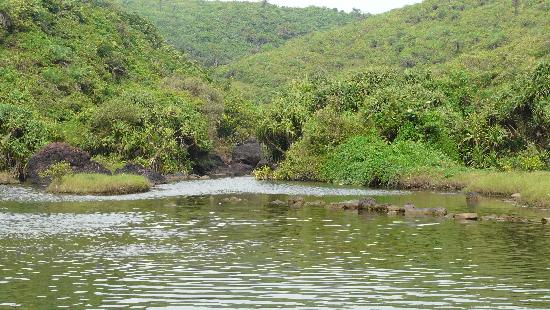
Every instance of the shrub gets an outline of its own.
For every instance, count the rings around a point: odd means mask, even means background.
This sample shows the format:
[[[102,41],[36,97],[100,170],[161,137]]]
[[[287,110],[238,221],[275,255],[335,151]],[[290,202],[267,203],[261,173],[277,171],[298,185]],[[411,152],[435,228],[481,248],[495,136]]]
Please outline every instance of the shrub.
[[[311,150],[306,146],[304,144],[303,140],[302,140],[292,145],[291,149],[287,152],[285,160],[280,165],[273,175],[274,179],[285,180],[318,181],[323,181],[325,180],[321,172],[325,161],[325,157],[317,154],[312,154]]]
[[[253,176],[258,180],[269,180],[273,179],[273,170],[271,167],[267,166],[263,166],[263,167],[258,168],[253,171]]]
[[[26,109],[10,105],[0,104],[0,169],[8,169],[14,167],[19,175],[23,175],[25,165],[32,154],[46,144],[48,137],[48,132],[44,123],[36,118],[32,112]]]
[[[223,113],[217,124],[216,128],[218,137],[231,140],[234,142],[243,142],[248,140],[255,135],[255,131],[259,120],[259,110],[258,106],[249,101],[237,96],[232,96],[227,99]]]
[[[64,176],[71,175],[73,174],[73,171],[69,162],[65,161],[61,161],[56,163],[52,165],[47,169],[43,171],[39,174],[41,178],[50,178],[52,182],[52,183],[59,184]]]
[[[397,185],[401,178],[417,171],[429,169],[444,170],[458,167],[455,163],[439,151],[435,150],[423,143],[411,141],[400,141],[390,144],[373,135],[367,137],[361,136],[352,138],[329,154],[324,169],[324,175],[330,181],[361,185]]]
[[[89,130],[92,134],[91,138],[92,143],[84,147],[94,154],[115,156],[123,160],[132,160],[137,161],[157,171],[166,173],[189,170],[191,166],[191,161],[201,153],[210,148],[208,120],[199,111],[198,104],[190,99],[180,94],[167,91],[129,88],[117,98],[90,112]]]

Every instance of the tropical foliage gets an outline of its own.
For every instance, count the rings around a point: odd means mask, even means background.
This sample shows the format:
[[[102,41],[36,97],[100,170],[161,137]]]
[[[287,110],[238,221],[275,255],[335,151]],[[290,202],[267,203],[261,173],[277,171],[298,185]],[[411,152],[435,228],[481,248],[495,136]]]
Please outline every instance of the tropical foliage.
[[[284,96],[279,97],[263,108],[263,117],[258,130],[258,136],[268,147],[273,158],[283,161],[274,176],[286,179],[331,180],[365,184],[381,183],[390,184],[398,181],[398,176],[420,167],[451,167],[450,162],[477,168],[493,167],[505,170],[538,170],[548,168],[550,156],[550,63],[542,60],[537,66],[506,81],[487,83],[482,76],[462,70],[436,75],[429,70],[413,69],[373,69],[347,78],[330,81],[324,79],[308,80],[294,84]],[[370,140],[354,139],[366,135]]]
[[[21,173],[28,157],[35,151],[49,141],[65,141],[96,155],[136,161],[162,172],[189,170],[195,155],[211,148],[217,125],[224,112],[224,94],[214,87],[204,72],[175,49],[166,44],[154,26],[139,16],[122,11],[109,1],[24,0],[8,0],[0,2],[0,156],[0,170],[16,168]]]

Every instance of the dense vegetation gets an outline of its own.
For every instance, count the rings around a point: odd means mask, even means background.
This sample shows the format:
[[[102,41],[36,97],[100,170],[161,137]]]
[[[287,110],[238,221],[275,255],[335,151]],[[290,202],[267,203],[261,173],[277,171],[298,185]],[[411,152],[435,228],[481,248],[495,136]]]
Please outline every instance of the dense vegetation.
[[[387,66],[394,68],[432,68],[437,72],[445,72],[451,69],[459,69],[485,76],[487,83],[508,79],[517,72],[535,64],[537,60],[550,52],[550,27],[549,23],[550,5],[549,1],[531,0],[512,1],[504,0],[471,0],[451,1],[427,0],[422,3],[368,18],[362,21],[328,31],[313,34],[292,40],[280,48],[250,56],[220,68],[218,72],[219,76],[230,76],[236,86],[248,92],[251,98],[267,100],[293,80],[308,76],[314,78],[322,76],[330,77],[346,75],[351,71],[359,72],[366,69]]]
[[[150,19],[168,40],[177,47],[184,50],[193,58],[208,66],[214,66],[231,63],[240,58],[260,52],[268,51],[283,44],[288,40],[314,32],[325,30],[346,24],[364,17],[361,13],[349,14],[335,10],[315,7],[301,8],[280,7],[263,2],[259,3],[243,2],[230,2],[195,0],[162,0],[158,1],[142,0],[117,0],[124,6]]]
[[[529,202],[544,206],[550,202],[543,183],[520,186],[493,171],[508,171],[510,177],[528,178],[518,171],[550,170],[550,4],[546,1],[469,0],[455,1],[428,0],[413,6],[353,22],[363,16],[322,9],[290,9],[264,4],[187,1],[153,1],[125,0],[120,2],[152,18],[173,43],[208,65],[227,64],[216,69],[218,79],[229,79],[240,92],[226,86],[222,92],[201,68],[165,42],[150,23],[136,15],[125,12],[108,0],[80,1],[54,0],[9,0],[0,6],[0,171],[9,169],[21,176],[29,157],[48,142],[63,141],[87,151],[107,167],[120,167],[129,160],[163,173],[187,171],[210,151],[229,153],[232,143],[256,136],[265,146],[272,163],[256,172],[258,177],[299,180],[314,180],[374,186],[469,188],[488,193],[521,191]],[[494,178],[495,192],[486,186]],[[547,171],[534,175],[548,177]]]
[[[141,17],[122,11],[108,1],[20,0],[8,0],[0,2],[0,148],[0,171],[9,169],[21,175],[30,155],[50,141],[64,141],[88,151],[93,155],[118,161],[132,160],[162,172],[189,170],[195,157],[209,150],[216,139],[217,124],[224,128],[225,137],[233,133],[233,119],[224,114],[224,95],[211,84],[203,71],[175,49],[166,44],[153,26]]]
[[[428,70],[408,70],[376,69],[344,79],[329,81],[323,79],[296,83],[286,94],[265,107],[259,130],[259,138],[265,142],[274,158],[281,159],[282,163],[276,173],[276,177],[287,179],[327,180],[369,185],[395,184],[403,176],[421,168],[453,168],[452,163],[478,168],[497,168],[503,170],[541,170],[549,167],[550,143],[550,63],[542,61],[534,68],[509,80],[489,83],[484,78],[462,70],[450,72],[436,77]]]

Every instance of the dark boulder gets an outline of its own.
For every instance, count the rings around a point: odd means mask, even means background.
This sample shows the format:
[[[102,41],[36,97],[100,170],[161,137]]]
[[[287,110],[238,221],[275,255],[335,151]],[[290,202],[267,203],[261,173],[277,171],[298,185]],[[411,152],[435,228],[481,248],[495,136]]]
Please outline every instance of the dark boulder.
[[[39,175],[53,165],[63,161],[68,162],[75,173],[88,173],[111,174],[110,171],[97,162],[91,160],[90,154],[78,148],[73,147],[65,143],[53,143],[48,145],[40,151],[32,156],[29,161],[27,167],[27,180],[35,184],[44,184],[49,182],[48,178],[43,178]]]
[[[387,214],[393,216],[399,215],[403,215],[405,214],[405,210],[404,208],[393,205],[389,205],[388,207],[387,205]]]
[[[323,207],[327,204],[324,202],[319,200],[317,201],[306,202],[304,206],[307,207]]]
[[[148,169],[138,164],[131,163],[127,163],[124,167],[116,170],[114,174],[127,174],[140,175],[146,177],[151,183],[156,184],[161,184],[166,183],[166,178],[160,173],[150,169]]]
[[[239,163],[250,166],[254,168],[262,161],[262,149],[260,143],[256,141],[250,141],[243,143],[236,146],[232,154],[232,163]]]
[[[351,200],[353,201],[348,201],[342,202],[332,203],[328,205],[328,208],[338,210],[344,210],[357,211],[361,209],[361,204],[359,200]]]
[[[223,167],[221,167],[215,170],[215,174],[217,175],[219,174],[229,176],[241,176],[250,175],[253,171],[255,167],[242,163],[236,162],[238,163],[232,163]]]
[[[211,174],[218,172],[220,169],[224,169],[227,165],[220,156],[214,153],[207,153],[197,158],[194,165],[193,169],[193,173],[200,175],[204,175]]]

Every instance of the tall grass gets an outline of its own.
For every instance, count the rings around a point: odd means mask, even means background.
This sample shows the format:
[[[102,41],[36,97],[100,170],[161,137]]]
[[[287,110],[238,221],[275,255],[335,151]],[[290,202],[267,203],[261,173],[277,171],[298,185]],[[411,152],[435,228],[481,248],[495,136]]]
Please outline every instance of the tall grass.
[[[419,189],[458,190],[472,192],[477,192],[481,194],[493,196],[510,197],[515,194],[520,194],[521,198],[517,198],[518,202],[532,206],[541,207],[550,207],[550,171],[525,172],[517,171],[504,172],[494,171],[464,170],[457,172],[450,171],[446,176],[438,171],[413,173],[402,178],[399,185],[404,188]]]
[[[454,177],[460,182],[466,185],[465,190],[478,192],[482,194],[492,195],[509,196],[518,193],[522,195],[519,201],[533,206],[546,207],[550,207],[550,172],[546,171],[541,171],[537,172],[471,172]]]
[[[13,176],[13,174],[9,172],[4,171],[0,171],[0,185],[13,184],[17,184],[18,182]]]
[[[88,194],[95,195],[119,195],[145,192],[151,189],[151,184],[148,179],[142,176],[121,174],[122,175],[83,174],[66,175],[58,180],[52,182],[46,191],[53,193],[84,195]]]

